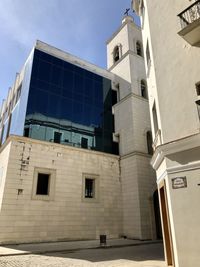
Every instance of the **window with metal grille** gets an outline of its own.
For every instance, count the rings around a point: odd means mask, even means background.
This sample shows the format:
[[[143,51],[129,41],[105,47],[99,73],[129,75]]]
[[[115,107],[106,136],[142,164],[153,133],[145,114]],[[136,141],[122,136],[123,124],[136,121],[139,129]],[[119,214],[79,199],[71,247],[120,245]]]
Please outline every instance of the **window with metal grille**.
[[[94,198],[95,196],[95,179],[89,178],[85,178],[85,198]]]

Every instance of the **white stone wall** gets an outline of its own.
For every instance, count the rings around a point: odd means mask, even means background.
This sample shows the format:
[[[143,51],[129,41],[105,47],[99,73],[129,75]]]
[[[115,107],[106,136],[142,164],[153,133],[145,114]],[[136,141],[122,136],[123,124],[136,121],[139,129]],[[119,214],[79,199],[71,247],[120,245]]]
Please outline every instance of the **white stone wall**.
[[[169,216],[169,226],[171,234],[174,258],[174,263],[176,267],[187,267],[198,266],[200,259],[198,249],[200,245],[199,220],[199,215],[198,211],[200,198],[199,193],[199,120],[197,108],[195,102],[198,98],[195,85],[200,79],[200,66],[199,62],[200,58],[199,47],[192,47],[177,34],[181,29],[178,14],[191,5],[187,0],[179,1],[150,1],[144,0],[145,12],[143,20],[143,40],[145,48],[148,40],[149,44],[151,60],[150,64],[146,68],[148,79],[149,97],[151,120],[153,126],[152,106],[156,103],[158,119],[158,125],[160,130],[161,142],[155,144],[158,146],[153,157],[152,163],[157,173],[157,182],[159,187],[166,186],[166,206]],[[186,177],[187,181],[187,187],[176,189],[172,189],[172,179],[178,177]],[[193,139],[197,139],[196,143]]]
[[[134,151],[139,151],[147,154],[147,147],[146,132],[150,130],[150,121],[148,109],[148,101],[142,97],[132,94],[129,95],[129,96],[121,101],[114,107],[115,119],[115,130],[120,136],[120,141],[119,145],[120,149],[120,155],[125,155],[130,153]]]
[[[155,173],[150,165],[150,160],[151,156],[147,154],[147,147],[146,132],[150,130],[150,120],[148,110],[148,101],[142,97],[132,94],[131,94],[114,107],[115,119],[115,128],[117,133],[119,133],[119,146],[121,158],[120,162],[121,166],[122,195],[123,199],[123,217],[124,235],[125,235],[131,238],[146,239],[152,239],[156,238],[155,231],[155,220],[153,204],[153,194],[156,189],[155,177]]]
[[[132,17],[125,17],[120,28],[115,32],[107,42],[107,67],[108,69],[113,66],[113,52],[114,48],[118,45],[121,45],[122,49],[121,51],[122,53],[121,57],[122,56],[126,54],[126,53],[132,51],[136,54],[136,41],[138,41],[142,42],[142,38],[141,29],[133,22]]]
[[[166,177],[166,181],[169,204],[169,208],[171,224],[173,242],[174,248],[174,252],[176,266],[181,267],[187,267],[198,266],[200,259],[199,249],[200,245],[200,233],[199,226],[200,216],[198,210],[200,198],[199,193],[200,173],[200,169],[185,171],[181,171],[177,174],[171,174]],[[172,189],[172,179],[175,177],[187,177],[187,188],[177,189]]]
[[[119,176],[119,160],[117,156],[82,149],[78,149],[60,145],[48,143],[21,137],[10,137],[11,148],[8,168],[1,211],[0,224],[0,237],[1,243],[29,242],[53,240],[82,239],[98,239],[100,234],[105,234],[110,238],[118,238],[122,233],[122,213],[121,184]],[[53,200],[38,200],[33,198],[33,181],[34,171],[35,167],[40,168],[54,169],[56,173],[54,195]],[[98,200],[90,199],[87,202],[83,197],[83,173],[98,175],[97,191],[98,189]],[[2,151],[2,157],[7,152]]]
[[[113,57],[113,51],[115,47],[119,45],[119,48],[121,45],[121,55],[124,55],[129,49],[128,31],[128,27],[126,23],[124,23],[116,33],[114,33],[112,37],[107,42],[107,68],[109,69],[114,64]]]
[[[155,174],[153,170],[149,165],[149,158],[144,155],[137,153],[133,154],[135,155],[123,157],[121,160],[121,172],[123,204],[124,233],[127,236],[131,238],[142,239],[152,239],[156,238],[155,233],[155,220],[153,206],[153,201],[152,197],[155,190],[156,190],[155,179]]]
[[[148,84],[150,96],[150,110],[152,109],[153,103],[155,100],[158,106],[157,110],[162,139],[163,143],[169,142],[173,140],[185,137],[199,132],[199,121],[197,109],[195,102],[197,98],[195,83],[200,80],[199,74],[200,70],[199,62],[200,58],[199,48],[191,46],[177,34],[181,28],[178,16],[177,15],[191,4],[187,0],[179,1],[167,1],[163,3],[159,1],[150,2],[145,0],[144,2],[145,8],[145,13],[143,33],[143,40],[146,47],[147,38],[150,44],[151,64],[148,79]]]
[[[200,174],[199,167],[200,163],[197,156],[200,151],[200,149],[196,149],[178,153],[171,155],[162,162],[157,172],[158,183],[160,187],[165,183],[166,189],[166,199],[170,224],[169,224],[173,246],[172,250],[175,266],[180,267],[189,267],[198,266],[200,259],[199,252],[200,240],[199,219],[199,214],[198,210],[200,198],[199,194]],[[173,189],[172,184],[172,180],[177,177],[185,177],[187,182],[186,188]],[[196,158],[195,163],[186,164],[186,159],[191,162],[191,157]]]
[[[131,74],[128,70],[127,72],[127,68],[130,69],[130,58],[128,54],[125,58],[121,59],[120,64],[116,64],[114,68],[111,71],[125,80],[129,83],[130,83],[129,87],[131,88]]]

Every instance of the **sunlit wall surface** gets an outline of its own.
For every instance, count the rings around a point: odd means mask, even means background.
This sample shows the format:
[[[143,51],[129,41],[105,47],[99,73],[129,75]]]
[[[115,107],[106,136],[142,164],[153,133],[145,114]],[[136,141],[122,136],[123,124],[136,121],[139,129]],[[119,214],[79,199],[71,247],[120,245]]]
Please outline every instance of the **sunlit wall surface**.
[[[112,105],[112,92],[110,80],[79,67],[35,49],[32,71],[24,131],[25,136],[41,140],[53,142],[100,151],[111,153],[118,154],[117,144],[112,141],[113,126]]]

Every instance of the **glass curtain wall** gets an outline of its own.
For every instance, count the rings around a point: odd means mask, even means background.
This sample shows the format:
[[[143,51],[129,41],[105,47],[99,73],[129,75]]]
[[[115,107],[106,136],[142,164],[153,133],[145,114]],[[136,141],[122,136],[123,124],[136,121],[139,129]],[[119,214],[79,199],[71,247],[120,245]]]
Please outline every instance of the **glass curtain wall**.
[[[23,136],[24,128],[24,124],[26,113],[27,104],[29,91],[31,75],[32,66],[33,58],[33,53],[32,51],[28,59],[25,64],[23,74],[23,78],[21,84],[19,85],[8,106],[7,113],[6,111],[2,119],[2,125],[0,125],[1,129],[2,136],[0,136],[0,145],[4,143],[6,139],[9,135],[16,135]]]
[[[118,154],[117,144],[112,141],[113,124],[112,107],[112,92],[110,80],[91,72],[38,50],[35,50],[33,63],[32,72],[24,131],[25,136],[37,139],[83,148],[111,153]]]

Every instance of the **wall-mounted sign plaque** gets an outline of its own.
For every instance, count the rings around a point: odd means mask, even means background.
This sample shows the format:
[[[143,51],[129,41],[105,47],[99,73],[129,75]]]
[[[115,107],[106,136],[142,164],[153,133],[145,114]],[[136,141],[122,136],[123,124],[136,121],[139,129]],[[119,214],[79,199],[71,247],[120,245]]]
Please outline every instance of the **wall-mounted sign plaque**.
[[[175,177],[177,178],[173,178],[172,181],[172,188],[175,189],[186,188],[187,186],[187,181],[186,177]]]

